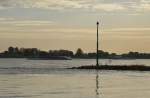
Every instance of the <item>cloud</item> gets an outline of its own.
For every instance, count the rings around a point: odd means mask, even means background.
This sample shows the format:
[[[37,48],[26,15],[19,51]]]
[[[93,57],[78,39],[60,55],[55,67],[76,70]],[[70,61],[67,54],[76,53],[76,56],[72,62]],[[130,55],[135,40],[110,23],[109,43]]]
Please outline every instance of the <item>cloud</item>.
[[[50,21],[42,20],[30,20],[24,19],[20,20],[12,18],[6,18],[0,17],[0,25],[6,25],[19,26],[37,26],[50,25],[54,25],[54,22]]]
[[[102,3],[101,1],[97,0],[0,0],[0,8],[17,8],[15,7],[24,8],[35,8],[46,9],[57,10],[61,10],[65,9],[66,10],[75,9],[88,10],[86,9],[90,10],[91,9],[96,10],[100,11],[98,10],[108,11],[121,10],[125,9],[122,5],[116,2],[117,3]]]
[[[123,10],[127,9],[123,6],[118,4],[98,4],[93,7],[93,8],[97,10],[111,11]]]
[[[36,8],[51,9],[57,9],[72,8],[82,8],[87,7],[88,4],[85,3],[90,3],[88,2],[92,0],[1,0],[0,2],[0,6],[3,8],[12,8],[16,7],[27,8]]]
[[[116,1],[112,0],[79,0],[0,0],[0,9],[17,8],[35,8],[40,9],[57,10],[71,10],[78,9],[86,11],[102,11],[109,12],[118,11],[123,12],[121,11],[130,12],[145,12],[150,11],[150,0],[117,0]]]
[[[22,33],[56,33],[68,35],[68,34],[72,35],[70,34],[77,34],[78,32],[78,35],[85,34],[83,35],[88,34],[92,34],[95,29],[91,28],[86,28],[74,27],[70,28],[70,27],[59,24],[59,23],[48,20],[38,20],[22,19],[8,18],[0,17],[0,33],[17,33],[15,32]]]
[[[139,31],[150,31],[150,27],[142,27],[144,28],[140,27],[142,28],[114,28],[107,31],[120,32],[126,32]]]
[[[139,10],[143,10],[150,11],[150,1],[148,0],[141,0],[141,4],[137,7],[139,7]]]
[[[15,20],[12,18],[8,18],[0,17],[0,21],[3,22],[1,21],[6,21]]]
[[[138,12],[146,12],[150,11],[150,0],[134,0],[126,3],[126,7],[130,9],[129,10],[135,11]]]
[[[3,22],[3,24],[7,24],[11,25],[12,23],[12,25],[21,26],[36,26],[41,25],[39,26],[44,25],[51,25],[54,23],[50,21],[46,21],[34,20],[17,20],[15,21],[7,21]]]

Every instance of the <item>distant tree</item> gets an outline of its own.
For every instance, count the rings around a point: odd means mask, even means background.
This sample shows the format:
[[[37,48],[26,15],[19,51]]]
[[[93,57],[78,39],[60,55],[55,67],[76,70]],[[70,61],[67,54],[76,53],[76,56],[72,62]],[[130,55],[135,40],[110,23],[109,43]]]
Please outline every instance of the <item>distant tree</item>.
[[[80,48],[78,48],[75,54],[75,56],[80,57],[82,57],[84,54],[83,50]]]
[[[68,50],[59,50],[59,55],[62,56],[68,56],[72,57],[73,56],[73,52]]]
[[[52,56],[65,56],[72,57],[73,56],[73,52],[68,50],[49,50],[49,55]]]
[[[96,53],[88,53],[88,57],[93,58],[95,58],[96,57]]]
[[[115,57],[117,54],[115,53],[111,53],[111,56]]]
[[[39,51],[39,56],[42,57],[48,57],[49,56],[48,52],[44,51]]]
[[[17,46],[15,49],[14,47],[14,52],[17,53],[19,53],[19,50]]]
[[[14,48],[10,46],[8,49],[9,54],[10,53],[14,53]]]
[[[36,48],[32,48],[32,53],[34,56],[38,56],[39,52],[40,51]]]
[[[108,52],[105,52],[101,50],[98,51],[99,58],[108,58],[109,54]]]

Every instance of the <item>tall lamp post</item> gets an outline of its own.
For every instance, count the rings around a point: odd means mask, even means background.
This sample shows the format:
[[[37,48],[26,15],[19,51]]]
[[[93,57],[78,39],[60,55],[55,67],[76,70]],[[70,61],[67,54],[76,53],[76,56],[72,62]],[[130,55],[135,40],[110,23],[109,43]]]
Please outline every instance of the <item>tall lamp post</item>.
[[[99,22],[97,20],[97,48],[96,61],[96,65],[98,68],[99,64],[98,60],[99,58],[98,51],[99,49],[98,50],[99,46],[99,42],[98,44],[99,40],[99,39],[98,35],[99,37],[98,30],[99,26]]]

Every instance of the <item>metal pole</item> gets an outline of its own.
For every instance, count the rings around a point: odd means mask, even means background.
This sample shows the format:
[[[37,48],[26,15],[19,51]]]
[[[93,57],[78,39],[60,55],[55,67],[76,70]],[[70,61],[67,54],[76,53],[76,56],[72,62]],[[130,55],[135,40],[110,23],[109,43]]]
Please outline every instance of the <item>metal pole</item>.
[[[99,36],[98,32],[99,22],[97,22],[97,50],[96,63],[97,68],[99,66],[98,57],[99,59],[98,54],[98,52],[99,48],[98,50],[99,46],[99,42],[98,44],[99,39],[98,36]]]

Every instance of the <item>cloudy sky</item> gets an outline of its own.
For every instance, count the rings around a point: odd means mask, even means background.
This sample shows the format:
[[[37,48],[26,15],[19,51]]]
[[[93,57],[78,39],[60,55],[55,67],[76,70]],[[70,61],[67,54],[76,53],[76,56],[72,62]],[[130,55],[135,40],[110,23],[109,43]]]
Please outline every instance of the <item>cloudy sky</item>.
[[[95,51],[96,33],[96,20],[100,21],[100,49],[111,52],[124,53],[129,51],[150,52],[150,45],[149,47],[150,39],[150,0],[0,0],[0,51],[6,50],[9,46],[28,47],[35,47],[39,48],[43,50],[56,49],[67,49],[75,51],[79,47],[83,49],[87,52]]]

